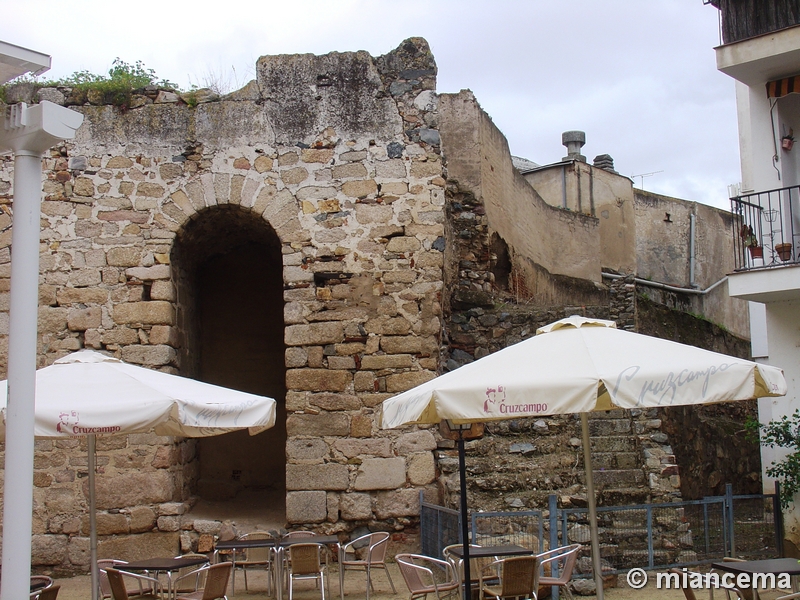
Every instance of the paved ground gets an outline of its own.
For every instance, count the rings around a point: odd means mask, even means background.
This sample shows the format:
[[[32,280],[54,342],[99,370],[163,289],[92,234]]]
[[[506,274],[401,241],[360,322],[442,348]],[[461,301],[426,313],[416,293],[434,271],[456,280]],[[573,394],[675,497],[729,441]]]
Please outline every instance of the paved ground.
[[[622,575],[619,581],[619,587],[606,590],[605,597],[609,600],[686,600],[681,590],[658,590],[655,584],[655,573],[650,573],[649,585],[643,589],[633,589],[627,586]],[[239,571],[236,581],[236,596],[228,595],[228,600],[265,600],[270,597],[266,592],[266,576],[258,572],[248,575],[249,591],[244,591],[244,579]],[[371,596],[371,600],[391,600],[398,597],[408,599],[409,593],[395,565],[390,563],[390,571],[398,593],[393,594],[383,573],[372,574],[377,589]],[[59,600],[87,600],[91,599],[90,588],[90,579],[87,575],[65,579],[60,579],[56,582],[62,586],[59,595]],[[364,587],[365,582],[364,573],[348,572],[346,580],[346,600],[359,600],[365,598]],[[320,598],[320,593],[315,588],[313,582],[298,582],[295,588],[294,599],[299,600],[311,600]],[[338,575],[335,566],[331,572],[331,591],[330,600],[336,600],[338,596]],[[784,593],[770,591],[761,594],[762,600],[774,600]],[[699,599],[706,599],[709,593],[704,590],[696,590],[696,594]],[[726,596],[718,592],[713,596],[718,600],[723,600]],[[283,598],[289,598],[286,593]]]

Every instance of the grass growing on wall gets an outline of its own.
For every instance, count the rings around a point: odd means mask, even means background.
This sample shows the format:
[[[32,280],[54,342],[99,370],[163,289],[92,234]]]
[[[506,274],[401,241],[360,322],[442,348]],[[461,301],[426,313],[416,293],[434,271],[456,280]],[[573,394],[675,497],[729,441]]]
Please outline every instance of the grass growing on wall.
[[[178,90],[178,86],[164,79],[159,79],[154,70],[146,68],[141,60],[131,64],[116,57],[107,75],[98,75],[85,70],[76,72],[65,78],[54,80],[40,80],[36,78],[19,78],[8,84],[0,87],[0,99],[5,103],[8,86],[20,83],[30,83],[38,89],[49,87],[70,87],[78,105],[90,99],[99,104],[110,104],[124,109],[129,106],[134,92],[148,86]]]

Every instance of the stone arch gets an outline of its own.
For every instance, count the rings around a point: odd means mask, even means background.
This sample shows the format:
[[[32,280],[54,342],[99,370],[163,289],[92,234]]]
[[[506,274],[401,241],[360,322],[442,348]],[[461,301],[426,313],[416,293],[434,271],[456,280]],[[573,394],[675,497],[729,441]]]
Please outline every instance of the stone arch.
[[[238,432],[196,441],[196,460],[188,462],[184,483],[191,493],[208,502],[241,500],[244,506],[284,506],[286,459],[285,379],[283,329],[283,268],[279,235],[260,210],[231,203],[218,203],[197,210],[181,224],[170,256],[176,289],[176,321],[179,340],[179,361],[181,373],[199,380],[272,397],[279,401],[276,427],[254,437]]]

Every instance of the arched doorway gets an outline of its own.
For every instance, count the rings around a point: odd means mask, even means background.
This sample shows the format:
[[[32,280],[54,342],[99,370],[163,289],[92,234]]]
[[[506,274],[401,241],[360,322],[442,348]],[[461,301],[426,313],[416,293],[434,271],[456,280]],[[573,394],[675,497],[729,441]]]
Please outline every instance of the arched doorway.
[[[285,383],[282,263],[280,242],[275,232],[263,219],[237,206],[224,205],[207,209],[188,222],[177,238],[172,253],[177,292],[178,324],[182,339],[180,349],[181,373],[202,381],[275,398],[279,405],[275,427],[255,437],[241,431],[196,441],[196,459],[187,470],[186,484],[189,492],[199,498],[196,508],[211,518],[264,525],[284,524],[285,518]]]

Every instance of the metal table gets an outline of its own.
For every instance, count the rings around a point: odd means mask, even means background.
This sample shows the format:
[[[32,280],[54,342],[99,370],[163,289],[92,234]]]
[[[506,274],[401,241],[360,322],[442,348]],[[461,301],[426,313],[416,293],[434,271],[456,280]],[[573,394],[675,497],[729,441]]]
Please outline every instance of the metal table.
[[[209,559],[199,558],[189,558],[173,557],[171,558],[156,558],[130,562],[120,566],[119,570],[125,571],[144,572],[154,572],[157,578],[159,573],[166,573],[167,579],[167,598],[174,598],[174,591],[172,585],[172,573],[177,571],[184,567],[197,566],[207,563]]]
[[[744,573],[752,575],[756,573],[773,574],[777,575],[782,574],[787,574],[791,577],[792,591],[797,593],[798,589],[796,576],[800,575],[800,564],[796,558],[778,558],[774,559],[770,559],[746,561],[725,561],[712,563],[711,568],[737,574]],[[753,597],[758,598],[757,588],[752,586],[749,588],[755,592]]]
[[[336,536],[313,535],[313,536],[293,538],[281,540],[269,539],[255,539],[231,540],[216,542],[215,551],[220,550],[231,550],[233,567],[235,572],[235,551],[249,548],[268,547],[275,548],[275,584],[277,600],[282,600],[283,594],[283,566],[284,550],[294,544],[305,543],[312,543],[327,547],[333,545],[338,547],[340,539]],[[236,594],[232,579],[231,597]]]
[[[231,582],[231,596],[235,596],[235,579],[236,557],[236,552],[250,548],[272,548],[276,546],[276,539],[233,539],[235,540],[218,541],[215,545],[214,554],[216,558],[218,550],[231,550],[232,571]]]
[[[535,554],[535,552],[527,548],[517,545],[509,544],[511,545],[482,546],[478,547],[470,546],[469,551],[470,559],[475,558],[482,558],[498,556],[506,556],[529,555]],[[463,547],[459,546],[450,549],[451,553],[459,558],[463,558]]]

